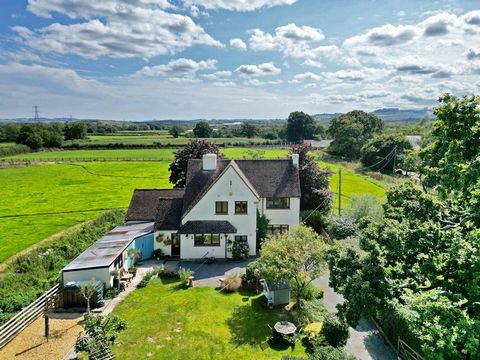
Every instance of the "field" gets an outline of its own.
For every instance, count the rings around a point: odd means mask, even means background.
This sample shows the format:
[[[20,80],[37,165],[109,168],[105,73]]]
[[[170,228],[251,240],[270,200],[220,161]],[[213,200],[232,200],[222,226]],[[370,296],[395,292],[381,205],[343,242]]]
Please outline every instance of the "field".
[[[173,156],[173,149],[145,149],[143,150],[103,150],[42,152],[18,155],[11,158],[18,159],[40,160],[52,157],[72,161],[63,163],[48,163],[34,166],[0,169],[0,187],[2,191],[2,199],[0,208],[0,262],[52,235],[86,220],[94,218],[105,209],[124,208],[128,206],[134,188],[154,188],[171,187],[168,181],[168,165]],[[346,205],[351,194],[371,193],[383,201],[385,185],[366,176],[358,174],[342,165],[342,208]],[[221,151],[229,158],[259,157],[268,158],[285,157],[289,151],[285,149],[250,150],[245,148],[228,148]],[[335,172],[331,179],[331,191],[338,192],[338,165],[330,163],[320,162],[321,167],[328,167]],[[155,158],[162,161],[114,161],[119,158],[124,159]],[[77,159],[98,159],[99,157],[108,161],[82,162]],[[335,194],[335,207],[338,207],[338,198]]]
[[[262,296],[236,293],[226,294],[209,287],[197,287],[186,289],[179,288],[178,282],[155,279],[150,282],[146,288],[134,291],[130,294],[114,309],[113,314],[120,316],[128,325],[127,329],[120,334],[114,347],[114,353],[118,359],[253,359],[279,359],[284,355],[303,355],[305,351],[300,341],[296,343],[294,351],[286,344],[279,344],[272,348],[266,341],[271,333],[267,325],[273,326],[275,322],[286,318],[281,308],[269,309],[260,304]]]

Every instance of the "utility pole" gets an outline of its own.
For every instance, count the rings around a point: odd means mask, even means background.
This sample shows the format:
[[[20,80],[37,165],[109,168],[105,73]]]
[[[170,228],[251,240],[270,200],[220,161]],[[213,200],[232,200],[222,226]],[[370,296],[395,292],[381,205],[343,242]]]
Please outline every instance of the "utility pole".
[[[34,105],[34,118],[35,122],[38,122],[39,120],[39,115],[38,106],[36,105]]]
[[[341,216],[341,190],[342,192],[341,184],[342,180],[341,175],[341,168],[339,168],[339,172],[338,189],[338,215]]]

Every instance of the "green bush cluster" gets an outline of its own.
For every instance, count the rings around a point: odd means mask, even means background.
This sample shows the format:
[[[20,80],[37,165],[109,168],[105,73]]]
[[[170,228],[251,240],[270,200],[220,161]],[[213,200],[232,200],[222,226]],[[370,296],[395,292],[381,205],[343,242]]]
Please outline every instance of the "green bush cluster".
[[[138,283],[137,288],[145,288],[150,281],[154,278],[163,273],[164,269],[163,267],[159,267],[159,268],[152,270],[146,273],[140,282]]]
[[[124,221],[124,211],[113,211],[104,214],[94,220],[74,231],[67,232],[59,237],[56,241],[39,246],[25,254],[19,256],[7,265],[0,280],[0,324],[5,322],[24,307],[30,303],[56,283],[60,281],[59,276],[60,270],[113,227]]]
[[[27,153],[32,152],[32,151],[28,146],[21,144],[15,144],[17,145],[8,146],[4,146],[0,147],[0,157],[12,156],[15,155]]]
[[[322,334],[324,335],[326,342],[330,345],[334,347],[342,347],[346,345],[349,335],[349,327],[347,323],[336,315],[332,314],[329,314],[324,317],[323,324]]]
[[[343,216],[340,216],[332,218],[329,228],[329,233],[334,239],[341,240],[351,236],[355,236],[358,232],[358,228],[355,222],[351,217]]]
[[[302,300],[300,305],[299,303],[295,308],[290,314],[294,323],[295,323],[300,327],[305,327],[307,324],[315,322],[323,322],[324,317],[329,313],[325,305],[321,299],[316,299],[314,300],[306,301]]]
[[[179,277],[182,285],[184,286],[188,286],[190,276],[193,274],[191,270],[187,268],[180,268],[178,272]]]

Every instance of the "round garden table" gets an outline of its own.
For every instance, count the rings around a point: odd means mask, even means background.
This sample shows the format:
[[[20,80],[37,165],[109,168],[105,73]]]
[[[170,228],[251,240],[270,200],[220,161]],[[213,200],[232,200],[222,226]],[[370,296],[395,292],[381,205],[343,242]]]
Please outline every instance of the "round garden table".
[[[295,325],[293,323],[285,321],[282,321],[275,323],[274,328],[277,333],[284,335],[294,335],[297,329]]]

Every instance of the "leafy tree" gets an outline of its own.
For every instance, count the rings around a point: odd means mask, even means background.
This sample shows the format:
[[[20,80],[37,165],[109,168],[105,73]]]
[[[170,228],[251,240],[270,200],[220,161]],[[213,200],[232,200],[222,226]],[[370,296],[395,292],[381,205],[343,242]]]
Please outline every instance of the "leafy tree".
[[[267,236],[269,223],[269,219],[264,215],[266,214],[262,214],[257,210],[256,232],[257,248],[257,252],[261,247],[263,242]]]
[[[365,143],[375,134],[380,132],[383,128],[383,120],[375,115],[363,112],[364,111],[355,110],[345,114],[343,114],[338,117],[331,120],[330,125],[327,131],[327,135],[333,139],[328,149],[331,154],[345,157],[350,160],[358,159],[360,155],[360,150]]]
[[[360,150],[360,160],[364,166],[368,167],[374,170],[389,172],[394,171],[393,166],[403,166],[403,162],[405,157],[405,151],[414,149],[405,136],[393,134],[380,134],[382,135],[377,135],[368,141]]]
[[[87,303],[87,314],[90,314],[90,306],[91,298],[96,294],[97,290],[96,282],[93,280],[90,281],[81,283],[79,287],[80,294],[83,296]]]
[[[26,138],[23,143],[24,144],[31,148],[33,150],[39,150],[43,145],[43,140],[40,134],[32,132],[33,133],[28,134]]]
[[[298,142],[302,140],[308,139],[312,139],[317,132],[318,129],[314,119],[309,115],[303,112],[299,112],[297,111],[290,114],[287,120],[287,125],[285,131],[286,140],[292,142]]]
[[[348,325],[345,321],[334,314],[329,314],[324,317],[322,332],[328,344],[336,348],[339,347],[343,347],[346,345],[349,335],[349,329]]]
[[[352,195],[350,199],[348,207],[345,212],[346,215],[354,220],[358,223],[361,220],[368,217],[378,220],[383,219],[383,208],[379,201],[375,196],[367,194],[368,195]]]
[[[169,133],[172,137],[177,138],[178,138],[183,131],[183,128],[179,126],[175,125],[169,129]]]
[[[196,124],[193,130],[194,136],[198,138],[207,138],[211,137],[213,133],[213,129],[211,127],[207,122],[203,121],[201,121]]]
[[[259,128],[255,125],[252,123],[246,122],[241,124],[241,131],[242,135],[248,138],[252,138],[259,135],[260,133]]]
[[[87,132],[87,126],[85,123],[81,122],[75,122],[71,123],[67,123],[64,128],[64,134],[65,140],[85,139]]]
[[[173,184],[175,188],[184,188],[186,181],[186,174],[189,159],[201,159],[204,154],[215,154],[219,155],[219,147],[215,144],[209,141],[195,139],[197,140],[192,140],[181,149],[176,152],[173,161],[169,167],[170,174],[169,181]]]
[[[17,138],[20,132],[20,126],[17,124],[11,123],[13,124],[8,124],[3,127],[4,131],[4,133],[3,137],[5,141],[12,142],[16,141]]]
[[[41,135],[43,142],[43,146],[47,148],[57,148],[61,147],[63,140],[63,136],[58,132],[47,130],[43,130],[45,131],[42,131]]]
[[[293,145],[290,153],[299,155],[299,172],[301,192],[301,210],[314,209],[322,211],[327,211],[330,207],[332,203],[332,194],[329,188],[329,177],[332,175],[330,171],[320,169],[314,158],[309,153],[311,148],[307,145],[303,144]]]
[[[290,234],[280,234],[269,237],[263,243],[259,260],[265,278],[274,281],[289,280],[292,285],[292,291],[299,304],[305,296],[305,292],[312,281],[316,278],[321,275],[324,269],[326,245],[323,240],[313,229],[301,225],[292,229]]]

